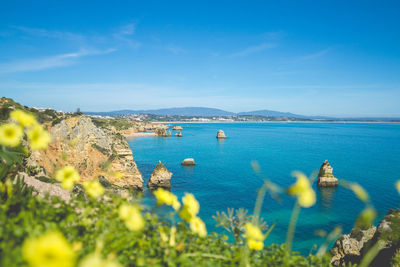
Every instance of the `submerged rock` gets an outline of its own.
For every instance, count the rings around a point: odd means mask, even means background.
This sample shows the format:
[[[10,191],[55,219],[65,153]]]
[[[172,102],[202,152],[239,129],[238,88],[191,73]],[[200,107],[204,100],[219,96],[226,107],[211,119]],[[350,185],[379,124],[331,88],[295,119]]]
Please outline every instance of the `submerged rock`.
[[[182,126],[178,125],[173,125],[173,130],[176,131],[182,131],[183,130]]]
[[[219,139],[225,139],[226,137],[226,136],[223,130],[219,130],[216,137]]]
[[[182,137],[183,136],[181,132],[180,131],[174,135],[177,137]]]
[[[327,160],[325,160],[321,166],[318,176],[318,178],[317,185],[322,187],[337,186],[338,184],[338,179],[333,176],[333,169]]]
[[[181,165],[192,166],[196,165],[196,164],[193,158],[187,158],[183,160],[181,164]]]
[[[171,187],[171,183],[170,181],[172,176],[172,172],[168,171],[168,170],[160,160],[152,172],[152,173],[148,183],[148,188],[153,189],[160,187],[165,188],[169,188]]]

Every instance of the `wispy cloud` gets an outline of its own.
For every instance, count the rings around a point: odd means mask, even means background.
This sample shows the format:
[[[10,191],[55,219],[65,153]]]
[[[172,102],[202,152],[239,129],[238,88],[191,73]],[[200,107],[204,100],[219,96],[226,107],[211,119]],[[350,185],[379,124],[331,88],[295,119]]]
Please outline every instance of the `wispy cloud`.
[[[271,32],[266,32],[262,34],[262,37],[266,39],[267,40],[279,40],[283,38],[287,35],[287,33],[283,31],[269,31]]]
[[[166,50],[174,54],[182,54],[187,52],[186,50],[180,47],[173,44],[169,44],[165,47],[166,49]]]
[[[277,46],[277,44],[271,43],[261,43],[263,44],[248,47],[240,51],[230,54],[229,57],[242,57],[246,56],[263,51],[269,49],[273,48]]]
[[[141,44],[136,40],[132,39],[132,36],[136,33],[137,23],[129,23],[113,29],[108,33],[100,33],[102,34],[92,33],[88,34],[76,33],[66,31],[52,30],[40,28],[35,28],[20,26],[11,26],[11,28],[16,30],[24,36],[29,36],[42,38],[57,39],[66,41],[74,44],[79,47],[97,47],[107,45],[105,46],[118,47],[124,46],[135,49],[139,48]]]
[[[81,34],[73,33],[66,31],[56,31],[39,28],[33,28],[21,26],[13,26],[10,28],[13,28],[23,33],[28,35],[35,36],[50,38],[60,39],[65,40],[79,41],[83,41],[87,38],[85,36]]]
[[[118,33],[121,35],[133,35],[135,33],[136,29],[136,23],[131,23],[124,25],[121,27],[120,26]]]
[[[38,71],[53,68],[67,66],[76,63],[78,59],[82,57],[94,55],[105,54],[115,51],[115,49],[109,49],[105,50],[81,50],[77,52],[61,54],[53,56],[32,59],[28,59],[0,64],[0,74],[4,74],[20,72],[25,72]]]
[[[329,47],[328,48],[312,53],[301,56],[296,59],[296,61],[303,61],[312,60],[323,56],[327,54],[333,48]]]

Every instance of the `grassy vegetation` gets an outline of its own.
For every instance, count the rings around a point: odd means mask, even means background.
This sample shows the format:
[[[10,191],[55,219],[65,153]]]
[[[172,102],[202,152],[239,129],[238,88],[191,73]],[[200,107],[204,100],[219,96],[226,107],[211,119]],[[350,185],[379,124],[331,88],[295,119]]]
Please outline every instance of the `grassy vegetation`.
[[[131,126],[132,128],[132,123],[126,120],[118,119],[110,119],[96,118],[92,118],[92,122],[97,126],[99,127],[106,128],[115,127],[115,129],[120,130],[125,130],[130,128]]]

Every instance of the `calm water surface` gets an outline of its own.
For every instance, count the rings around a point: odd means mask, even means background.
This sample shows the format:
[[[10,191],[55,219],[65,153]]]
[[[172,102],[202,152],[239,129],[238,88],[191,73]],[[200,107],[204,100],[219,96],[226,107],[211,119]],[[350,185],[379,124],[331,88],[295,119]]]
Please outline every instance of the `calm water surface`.
[[[218,211],[224,211],[229,207],[253,210],[257,190],[264,180],[255,174],[250,164],[253,159],[258,161],[264,174],[274,182],[282,186],[288,186],[296,180],[290,175],[293,170],[299,170],[309,175],[320,167],[324,160],[328,159],[334,169],[334,175],[339,178],[360,183],[370,194],[372,200],[379,213],[381,219],[389,209],[399,207],[400,198],[394,187],[395,181],[400,179],[400,124],[351,123],[211,123],[209,124],[182,124],[184,129],[182,138],[142,137],[128,140],[139,168],[143,175],[146,184],[155,165],[160,159],[173,174],[172,181],[172,192],[182,197],[186,191],[193,193],[201,204],[200,215],[207,225],[208,230],[223,232],[222,228],[216,228],[212,216]],[[351,192],[343,188],[318,188],[314,185],[317,195],[317,204],[310,209],[302,209],[296,231],[294,249],[307,253],[314,244],[319,244],[324,240],[315,235],[315,231],[321,229],[329,232],[337,225],[341,225],[346,233],[350,231],[357,216],[364,206]],[[265,199],[261,214],[269,224],[278,223],[266,243],[284,242],[294,199],[284,196],[279,203],[268,195]],[[180,164],[183,159],[193,157],[198,164],[194,167],[184,167]],[[218,129],[224,129],[228,139],[220,141],[215,137]],[[151,195],[146,192],[146,202],[155,203]]]

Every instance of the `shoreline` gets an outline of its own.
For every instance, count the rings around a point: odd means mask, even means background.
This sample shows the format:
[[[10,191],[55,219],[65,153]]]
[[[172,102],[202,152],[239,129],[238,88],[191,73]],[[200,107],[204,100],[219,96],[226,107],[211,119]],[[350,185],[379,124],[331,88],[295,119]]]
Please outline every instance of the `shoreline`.
[[[400,121],[205,121],[157,121],[155,122],[150,122],[153,124],[182,124],[195,123],[199,124],[212,123],[379,123],[377,124],[384,123],[400,123]]]
[[[156,136],[156,134],[152,132],[135,132],[137,133],[127,134],[122,135],[127,139],[131,139],[139,137],[143,137]]]

